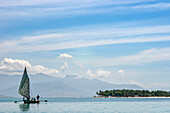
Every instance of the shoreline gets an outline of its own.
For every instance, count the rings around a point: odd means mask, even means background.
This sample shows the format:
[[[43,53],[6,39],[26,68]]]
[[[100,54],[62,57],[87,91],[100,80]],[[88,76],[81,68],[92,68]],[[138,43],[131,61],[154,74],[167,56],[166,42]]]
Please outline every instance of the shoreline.
[[[170,98],[170,97],[160,96],[156,96],[158,97],[93,97],[96,98]]]

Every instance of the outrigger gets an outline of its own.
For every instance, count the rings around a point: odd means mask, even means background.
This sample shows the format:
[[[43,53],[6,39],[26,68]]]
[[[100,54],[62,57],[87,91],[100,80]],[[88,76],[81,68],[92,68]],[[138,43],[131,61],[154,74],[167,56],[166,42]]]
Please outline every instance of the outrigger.
[[[30,100],[30,83],[26,68],[26,66],[24,72],[24,73],[22,77],[18,92],[22,97],[23,95],[23,100],[17,101],[13,101],[16,103],[22,101],[25,103],[29,103],[27,104],[32,103],[38,103],[43,102],[41,101],[47,102],[47,100],[39,100],[39,95],[37,96],[37,100],[35,100],[35,98]]]

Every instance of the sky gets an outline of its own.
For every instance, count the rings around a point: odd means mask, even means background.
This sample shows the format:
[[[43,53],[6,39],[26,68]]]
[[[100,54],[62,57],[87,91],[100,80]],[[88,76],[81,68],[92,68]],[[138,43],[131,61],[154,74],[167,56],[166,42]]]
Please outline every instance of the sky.
[[[164,0],[101,0],[103,1],[95,0],[44,0],[29,0],[25,1],[21,0],[0,0],[0,74],[6,74],[11,76],[15,75],[22,74],[25,66],[27,67],[29,73],[34,75],[39,73],[43,73],[51,76],[64,78],[68,75],[76,75],[78,80],[79,78],[98,79],[109,83],[120,84],[135,84],[147,89],[161,89],[170,90],[170,13],[170,1]]]

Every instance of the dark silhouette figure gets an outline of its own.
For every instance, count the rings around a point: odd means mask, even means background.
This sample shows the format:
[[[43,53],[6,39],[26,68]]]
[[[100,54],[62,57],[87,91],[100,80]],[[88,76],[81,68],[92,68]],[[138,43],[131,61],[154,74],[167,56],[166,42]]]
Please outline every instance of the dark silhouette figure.
[[[31,100],[29,99],[31,98],[27,98],[27,101]]]
[[[37,101],[39,101],[40,96],[38,94],[36,98],[37,98]]]

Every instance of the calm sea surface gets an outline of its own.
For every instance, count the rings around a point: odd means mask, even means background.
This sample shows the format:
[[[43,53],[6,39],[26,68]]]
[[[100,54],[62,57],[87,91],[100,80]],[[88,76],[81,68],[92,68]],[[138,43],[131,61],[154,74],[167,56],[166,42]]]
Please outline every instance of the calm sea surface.
[[[49,101],[47,103],[33,104],[23,104],[23,102],[14,103],[15,100],[21,100],[18,98],[0,98],[0,113],[5,113],[3,112],[9,113],[16,112],[14,113],[19,113],[23,112],[27,113],[47,113],[45,112],[54,113],[170,113],[170,98],[45,98]]]

